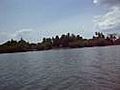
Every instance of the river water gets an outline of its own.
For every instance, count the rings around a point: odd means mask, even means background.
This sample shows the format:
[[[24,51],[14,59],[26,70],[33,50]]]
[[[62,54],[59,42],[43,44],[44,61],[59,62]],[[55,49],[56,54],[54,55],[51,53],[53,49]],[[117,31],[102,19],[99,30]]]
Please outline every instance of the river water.
[[[0,90],[120,90],[120,46],[111,46],[107,47],[95,47],[91,48],[71,49],[62,49],[56,50],[42,51],[32,52],[18,53],[4,54],[0,54]]]

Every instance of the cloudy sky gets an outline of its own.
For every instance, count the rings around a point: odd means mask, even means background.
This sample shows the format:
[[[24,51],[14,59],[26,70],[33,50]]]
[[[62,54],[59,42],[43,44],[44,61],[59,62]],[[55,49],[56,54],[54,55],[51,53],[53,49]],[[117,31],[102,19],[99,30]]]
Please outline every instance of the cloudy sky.
[[[85,37],[88,38],[92,37],[95,31],[110,32],[119,32],[120,24],[120,0],[0,0],[0,43],[2,43],[12,38],[17,40],[21,38],[21,37],[27,40],[27,41],[34,42],[40,41],[43,37],[51,37],[56,35],[60,35],[64,33],[70,32],[71,33],[80,34]]]

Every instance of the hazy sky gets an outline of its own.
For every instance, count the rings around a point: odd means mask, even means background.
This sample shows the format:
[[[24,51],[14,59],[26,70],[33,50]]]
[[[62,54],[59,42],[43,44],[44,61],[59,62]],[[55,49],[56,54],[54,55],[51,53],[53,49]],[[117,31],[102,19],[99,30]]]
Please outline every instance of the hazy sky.
[[[120,23],[120,0],[0,0],[0,43],[4,42],[12,38],[16,39],[20,39],[22,37],[27,40],[33,42],[39,41],[44,37],[51,37],[56,35],[60,35],[68,32],[77,34],[81,34],[83,36],[88,38],[93,36],[91,35],[95,34],[93,32],[100,30],[101,31],[111,31],[116,30],[118,31]]]

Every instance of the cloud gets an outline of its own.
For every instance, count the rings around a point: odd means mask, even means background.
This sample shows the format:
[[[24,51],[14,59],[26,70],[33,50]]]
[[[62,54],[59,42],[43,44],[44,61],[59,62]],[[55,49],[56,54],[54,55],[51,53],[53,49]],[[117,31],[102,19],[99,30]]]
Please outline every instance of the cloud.
[[[32,29],[22,29],[20,30],[19,30],[12,34],[12,37],[18,39],[23,38],[30,35],[32,31]]]
[[[36,42],[40,41],[41,36],[40,38],[39,33],[40,32],[35,31],[37,30],[27,29],[19,29],[21,30],[17,30],[17,31],[13,33],[3,32],[0,33],[0,44],[5,42],[11,39],[20,40],[22,38],[26,40],[27,41],[32,42]]]
[[[40,33],[35,31],[37,30],[29,29],[23,29],[16,31],[13,35],[12,33],[12,38],[18,40],[20,40],[22,38],[30,42],[37,42],[38,40],[39,34]]]
[[[96,29],[103,31],[108,31],[106,32],[113,31],[114,32],[115,30],[115,32],[120,30],[120,0],[94,0],[93,3],[103,5],[107,7],[106,9],[106,13],[102,15],[97,16],[94,20]]]
[[[93,3],[98,4],[110,6],[113,6],[116,5],[114,6],[118,5],[119,7],[120,3],[120,0],[93,0]]]
[[[95,19],[95,25],[97,29],[102,30],[119,30],[120,28],[120,8],[118,7],[113,7],[110,11],[103,15],[99,16]]]

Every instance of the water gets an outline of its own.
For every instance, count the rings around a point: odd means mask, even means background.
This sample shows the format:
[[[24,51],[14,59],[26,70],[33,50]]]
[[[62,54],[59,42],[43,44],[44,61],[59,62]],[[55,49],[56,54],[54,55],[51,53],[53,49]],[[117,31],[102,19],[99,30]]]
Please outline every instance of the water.
[[[57,50],[43,51],[22,53],[2,54],[0,56],[0,90],[120,90],[120,46],[111,46],[109,47],[99,47],[89,48],[73,49],[69,49],[63,50],[65,49]]]

